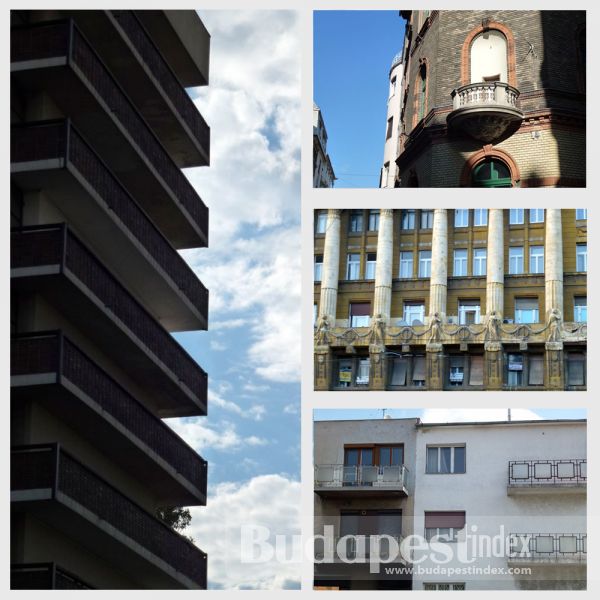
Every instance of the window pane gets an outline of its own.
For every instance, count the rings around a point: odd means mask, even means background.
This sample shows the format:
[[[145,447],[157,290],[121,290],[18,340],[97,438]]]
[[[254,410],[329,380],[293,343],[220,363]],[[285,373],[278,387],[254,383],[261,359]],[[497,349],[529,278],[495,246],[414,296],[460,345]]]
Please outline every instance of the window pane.
[[[529,385],[543,385],[544,374],[543,361],[543,356],[539,355],[529,355]]]
[[[407,363],[406,359],[400,358],[395,358],[393,362],[393,368],[391,381],[391,385],[396,386],[405,386],[406,384]]]
[[[360,254],[349,254],[347,258],[347,272],[346,276],[347,280],[355,280],[359,279],[360,265]]]
[[[529,209],[530,223],[540,223],[544,221],[544,209]]]
[[[361,464],[364,466],[368,466],[373,465],[373,450],[371,449],[362,449],[361,454]]]
[[[474,209],[474,225],[477,226],[483,226],[487,225],[487,209]]]
[[[468,227],[468,209],[455,209],[455,227]]]
[[[425,381],[425,356],[416,356],[413,360],[413,374],[412,378],[415,383],[421,382]]]
[[[426,278],[430,277],[431,273],[431,251],[419,251],[419,278]]]
[[[577,244],[576,268],[578,272],[587,272],[587,244]]]
[[[440,473],[450,473],[451,459],[451,447],[440,447]]]
[[[524,224],[524,209],[510,209],[509,214],[509,224]]]
[[[369,231],[377,231],[379,227],[379,210],[370,210],[369,215]]]
[[[539,274],[544,272],[544,246],[530,246],[530,273]]]
[[[454,251],[454,276],[467,276],[467,249],[458,249]]]
[[[509,274],[521,274],[524,272],[523,257],[523,247],[509,247]]]
[[[322,211],[317,214],[317,218],[316,231],[318,233],[326,233],[327,213],[326,211]]]
[[[415,210],[407,209],[402,212],[402,229],[407,230],[414,229],[415,223]]]
[[[465,473],[465,447],[454,447],[454,473]]]
[[[583,220],[587,219],[587,209],[576,209],[576,219],[579,220]]]
[[[401,252],[400,257],[400,278],[412,278],[413,274],[413,252]]]
[[[585,355],[582,353],[569,353],[567,366],[568,372],[568,385],[585,385]]]
[[[428,447],[427,450],[427,465],[426,469],[427,473],[438,473],[438,447]]]

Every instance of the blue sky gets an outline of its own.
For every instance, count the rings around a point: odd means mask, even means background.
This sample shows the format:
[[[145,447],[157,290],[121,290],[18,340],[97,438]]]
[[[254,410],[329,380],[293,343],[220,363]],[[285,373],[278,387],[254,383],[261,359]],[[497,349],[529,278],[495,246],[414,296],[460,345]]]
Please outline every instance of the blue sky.
[[[328,134],[328,150],[337,179],[334,187],[378,187],[385,137],[387,102],[389,87],[388,74],[393,58],[402,48],[404,32],[404,22],[397,11],[314,11],[314,101],[321,108]]]
[[[208,416],[167,420],[168,424],[208,461],[208,506],[191,508],[192,522],[188,532],[208,555],[208,586],[214,589],[244,589],[299,588],[299,564],[281,564],[274,560],[259,564],[243,564],[240,555],[240,532],[244,525],[265,525],[275,534],[290,536],[299,531],[300,405],[300,180],[300,28],[298,14],[292,11],[198,11],[211,36],[210,86],[188,91],[211,128],[211,166],[183,171],[210,210],[210,248],[181,251],[183,256],[209,290],[209,331],[177,333],[175,337],[209,375]]]

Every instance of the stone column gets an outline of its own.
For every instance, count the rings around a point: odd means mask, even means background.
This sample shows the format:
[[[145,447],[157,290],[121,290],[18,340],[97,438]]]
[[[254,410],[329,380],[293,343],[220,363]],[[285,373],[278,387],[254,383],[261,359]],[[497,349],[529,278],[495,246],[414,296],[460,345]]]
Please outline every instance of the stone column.
[[[545,323],[549,325],[551,313],[554,324],[549,331],[549,337],[546,343],[545,364],[545,385],[547,389],[556,390],[564,390],[565,380],[562,333],[563,309],[563,255],[561,209],[546,209],[545,224],[546,233],[545,238],[544,266],[545,278]]]
[[[341,210],[333,209],[329,209],[327,219],[322,270],[320,303],[319,308],[319,317],[326,316],[330,323],[331,328],[335,325],[339,271],[340,249],[340,234]]]
[[[374,297],[371,323],[372,331],[369,348],[371,365],[370,378],[370,390],[382,390],[386,389],[387,371],[387,362],[385,352],[385,328],[389,323],[391,308],[393,249],[393,217],[394,211],[390,209],[380,209],[380,215],[377,248]]]
[[[502,319],[504,315],[503,311],[504,301],[504,252],[503,229],[503,209],[488,209],[488,216],[487,270],[486,277],[486,315],[490,315],[494,311],[498,318]]]
[[[341,210],[329,209],[328,213],[325,237],[321,284],[321,292],[319,308],[319,315],[314,350],[314,384],[315,390],[329,390],[332,382],[332,364],[333,358],[327,331],[335,326],[339,272],[340,248],[340,232]]]
[[[432,237],[431,266],[429,318],[437,312],[442,322],[445,322],[446,312],[447,290],[448,236],[447,213],[447,209],[435,209],[434,214]]]

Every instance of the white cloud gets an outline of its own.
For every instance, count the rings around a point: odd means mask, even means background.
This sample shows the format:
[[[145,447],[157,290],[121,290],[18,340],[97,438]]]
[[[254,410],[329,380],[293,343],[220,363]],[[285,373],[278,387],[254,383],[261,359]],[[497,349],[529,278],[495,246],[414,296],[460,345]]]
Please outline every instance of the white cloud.
[[[257,421],[261,421],[266,412],[266,408],[262,405],[241,406],[234,402],[224,398],[219,394],[209,389],[208,394],[208,401],[209,405],[214,405],[243,417]]]
[[[233,319],[221,321],[215,321],[210,323],[210,330],[215,331],[231,329],[238,328],[248,323],[248,319],[236,318],[238,319]]]
[[[300,495],[300,483],[278,474],[270,474],[252,478],[247,482],[221,483],[209,498],[206,507],[192,507],[192,524],[186,533],[192,536],[198,546],[208,553],[208,571],[209,587],[216,588],[257,589],[277,589],[299,587],[300,577],[300,566],[298,562],[283,563],[274,558],[268,562],[252,564],[242,562],[241,545],[241,532],[244,525],[268,527],[273,536],[282,534],[289,541],[291,536],[300,534],[300,509],[298,499]]]
[[[421,418],[423,422],[428,423],[464,422],[497,421],[506,421],[508,418],[508,409],[500,408],[488,408],[474,409],[426,409]],[[513,408],[511,411],[511,418],[514,421],[531,420],[540,420],[542,417],[530,409]]]
[[[219,351],[223,351],[227,349],[227,345],[220,341],[216,339],[212,339],[210,343],[210,347],[212,350]]]
[[[289,414],[299,414],[300,410],[299,404],[297,403],[291,403],[284,406],[283,411],[284,413]]]

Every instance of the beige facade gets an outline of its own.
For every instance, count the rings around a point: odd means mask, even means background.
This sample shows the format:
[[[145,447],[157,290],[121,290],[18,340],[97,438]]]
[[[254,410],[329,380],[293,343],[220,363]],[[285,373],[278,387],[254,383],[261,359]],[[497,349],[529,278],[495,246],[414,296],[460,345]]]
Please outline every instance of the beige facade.
[[[395,161],[399,153],[399,142],[400,120],[403,93],[402,88],[403,72],[402,53],[400,52],[393,59],[389,75],[389,94],[387,106],[386,129],[383,163],[380,180],[380,188],[392,188],[396,187],[398,172],[398,168]]]
[[[587,212],[582,209],[469,209],[333,210],[315,213],[315,389],[443,389],[450,390],[489,389],[585,389],[585,353],[587,334]]]

